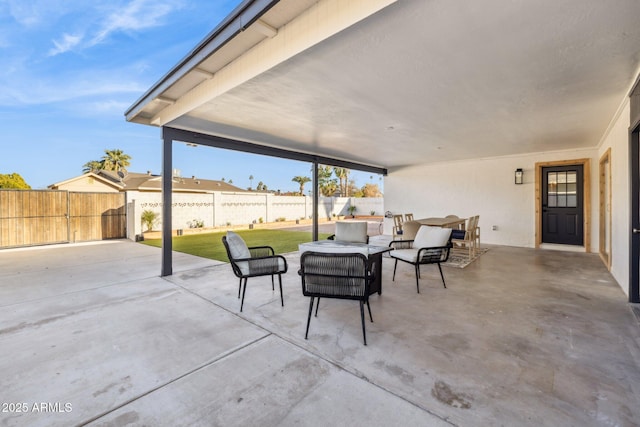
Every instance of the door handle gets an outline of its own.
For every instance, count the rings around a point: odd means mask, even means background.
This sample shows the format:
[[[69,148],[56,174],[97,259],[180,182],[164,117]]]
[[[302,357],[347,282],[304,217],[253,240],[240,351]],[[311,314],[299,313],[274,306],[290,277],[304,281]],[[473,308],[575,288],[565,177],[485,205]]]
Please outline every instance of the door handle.
[[[632,230],[633,234],[640,234],[640,229],[633,228]]]

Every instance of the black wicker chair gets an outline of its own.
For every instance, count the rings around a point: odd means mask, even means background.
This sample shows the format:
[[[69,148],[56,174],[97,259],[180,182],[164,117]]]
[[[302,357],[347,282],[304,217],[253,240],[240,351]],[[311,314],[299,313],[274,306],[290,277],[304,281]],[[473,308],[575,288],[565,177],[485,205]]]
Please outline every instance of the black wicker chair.
[[[275,255],[273,248],[269,246],[246,247],[246,243],[244,246],[248,252],[249,256],[243,255],[238,256],[238,250],[231,248],[226,236],[222,236],[222,241],[224,245],[234,273],[240,280],[238,292],[238,299],[242,295],[240,311],[242,312],[248,278],[252,277],[267,276],[271,275],[272,286],[272,290],[275,290],[274,275],[278,275],[281,301],[281,305],[284,306],[282,288],[282,281],[281,274],[286,273],[288,268],[286,260],[283,256]],[[243,240],[239,236],[235,235],[232,239],[238,239]]]
[[[369,304],[369,289],[374,278],[374,274],[365,255],[358,253],[332,253],[304,252],[301,256],[299,275],[302,279],[302,287],[303,295],[311,297],[305,335],[307,340],[314,300],[317,298],[315,317],[317,317],[320,298],[329,298],[359,300],[360,304],[360,310],[364,343],[366,346],[366,336],[364,314],[364,304],[366,304],[371,322],[373,321]]]
[[[446,285],[441,266],[441,264],[448,260],[452,245],[451,238],[451,229],[435,227],[422,226],[416,235],[416,240],[394,240],[388,245],[395,249],[389,254],[391,258],[395,259],[393,278],[392,280],[395,281],[396,268],[399,260],[413,265],[415,269],[417,293],[420,293],[419,286],[420,270],[420,266],[426,264],[437,264],[442,280],[445,289]],[[433,233],[431,237],[425,236],[429,232]],[[439,242],[434,246],[430,242]],[[433,234],[437,234],[434,238]]]

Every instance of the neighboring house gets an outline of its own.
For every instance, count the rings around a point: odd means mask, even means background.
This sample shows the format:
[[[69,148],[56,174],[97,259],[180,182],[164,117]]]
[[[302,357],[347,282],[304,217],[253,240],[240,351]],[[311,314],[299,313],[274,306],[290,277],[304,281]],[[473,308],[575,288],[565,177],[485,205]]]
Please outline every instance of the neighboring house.
[[[92,172],[57,183],[50,185],[48,189],[78,192],[124,192],[127,216],[127,238],[134,239],[143,232],[141,217],[143,211],[150,210],[158,214],[158,219],[153,227],[156,231],[162,227],[161,209],[162,203],[161,195],[162,177],[151,173],[137,173],[133,172],[123,173],[102,170],[96,172]],[[194,176],[190,177],[174,176],[173,181],[174,200],[172,204],[174,220],[173,224],[175,229],[195,227],[197,223],[203,223],[207,228],[220,223],[225,224],[235,222],[228,219],[226,214],[223,219],[216,221],[216,217],[220,217],[221,211],[220,206],[216,215],[216,204],[220,204],[224,198],[230,197],[244,199],[249,198],[251,204],[255,205],[256,195],[264,200],[264,194],[250,192],[225,182],[216,180],[201,179]],[[242,222],[249,223],[246,219],[242,217]]]
[[[206,227],[234,225],[247,225],[253,223],[310,218],[312,211],[312,198],[304,196],[287,196],[261,191],[247,191],[223,181],[201,179],[194,176],[189,178],[178,176],[173,176],[172,225],[173,230],[192,228],[201,223]],[[152,229],[160,230],[162,226],[162,209],[161,176],[149,173],[126,173],[121,176],[112,171],[99,171],[95,173],[89,173],[50,185],[49,189],[76,192],[124,192],[127,206],[127,237],[133,240],[144,232],[141,221],[141,213],[146,210],[151,210],[159,216]],[[373,211],[382,213],[384,209],[382,198],[348,198],[324,197],[320,199],[321,205],[320,212],[327,217],[346,214],[350,205],[358,206],[356,211],[364,214]]]
[[[124,186],[110,178],[94,173],[86,173],[86,174],[79,176],[57,183],[48,186],[49,189],[54,190],[63,190],[77,192],[119,192],[124,191]]]
[[[116,171],[100,171],[87,173],[49,186],[48,189],[88,192],[106,192],[149,191],[156,192],[161,191],[162,179],[161,175],[155,175],[150,172],[144,173],[125,172],[121,178]],[[221,191],[242,192],[247,191],[223,181],[202,179],[194,176],[188,178],[174,175],[173,182],[173,192],[184,192],[195,193]]]

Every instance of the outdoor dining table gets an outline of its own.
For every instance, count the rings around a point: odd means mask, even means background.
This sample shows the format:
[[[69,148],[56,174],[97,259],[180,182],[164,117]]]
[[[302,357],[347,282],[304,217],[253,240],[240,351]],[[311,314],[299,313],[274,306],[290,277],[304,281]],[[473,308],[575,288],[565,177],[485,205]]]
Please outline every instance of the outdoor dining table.
[[[464,229],[466,220],[466,218],[460,218],[446,217],[442,218],[436,217],[432,217],[428,218],[414,220],[422,225],[442,227],[449,228]]]
[[[381,282],[382,254],[393,250],[392,248],[372,245],[368,244],[330,240],[321,240],[299,244],[299,250],[301,254],[305,252],[340,253],[360,253],[367,256],[368,261],[372,263],[372,269],[375,273],[374,279],[370,287],[370,295],[377,292],[380,296],[382,291]]]

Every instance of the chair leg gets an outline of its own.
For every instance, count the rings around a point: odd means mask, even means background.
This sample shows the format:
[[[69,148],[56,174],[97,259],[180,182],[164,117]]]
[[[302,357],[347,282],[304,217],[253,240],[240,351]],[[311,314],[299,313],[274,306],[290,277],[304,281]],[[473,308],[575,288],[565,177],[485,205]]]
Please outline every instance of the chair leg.
[[[318,296],[316,304],[315,317],[317,317],[319,305],[320,300],[320,296],[319,298]]]
[[[279,280],[279,286],[280,290],[281,302],[282,308],[284,305],[283,296],[282,283],[281,274],[278,274]]]
[[[398,259],[395,259],[395,261],[393,275],[392,281],[395,281],[396,268],[397,268]]]
[[[367,345],[366,340],[365,322],[364,317],[364,303],[361,299],[360,303],[360,307],[361,319],[363,335],[364,343],[365,347]]]
[[[417,293],[420,293],[419,288],[419,264],[415,264],[416,282],[417,289]]]
[[[247,284],[247,278],[245,278],[244,281],[244,285],[242,290],[242,294],[241,305],[240,312],[242,312],[243,308],[243,304],[245,296]]]
[[[370,318],[370,320],[373,324],[373,322],[370,306],[368,299],[367,298],[366,303],[368,310]]]
[[[274,282],[274,276],[272,273],[271,277],[272,281],[272,291],[276,290],[275,289]],[[280,277],[280,273],[278,276]]]
[[[238,299],[240,299],[241,293],[242,283],[243,279],[241,278],[240,277],[238,292]]]
[[[306,328],[305,337],[307,340],[309,328],[312,311],[313,311],[314,297],[310,297],[310,303],[308,317]]]
[[[446,288],[446,284],[445,281],[441,267],[440,263],[437,263],[440,273],[443,283],[444,288]]]

